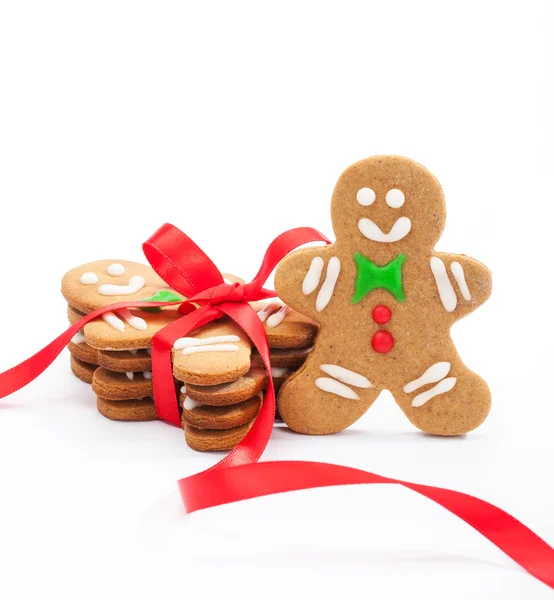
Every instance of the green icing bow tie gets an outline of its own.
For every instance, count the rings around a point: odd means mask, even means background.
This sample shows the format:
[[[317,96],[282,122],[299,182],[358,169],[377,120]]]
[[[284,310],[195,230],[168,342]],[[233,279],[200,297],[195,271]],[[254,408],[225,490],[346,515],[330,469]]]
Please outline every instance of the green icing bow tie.
[[[405,296],[402,283],[402,266],[406,258],[406,254],[401,254],[384,266],[379,266],[366,257],[361,252],[356,252],[353,257],[357,267],[357,275],[355,283],[355,292],[351,300],[353,304],[360,302],[369,292],[378,289],[383,289],[391,293],[397,301],[402,302],[405,300]]]

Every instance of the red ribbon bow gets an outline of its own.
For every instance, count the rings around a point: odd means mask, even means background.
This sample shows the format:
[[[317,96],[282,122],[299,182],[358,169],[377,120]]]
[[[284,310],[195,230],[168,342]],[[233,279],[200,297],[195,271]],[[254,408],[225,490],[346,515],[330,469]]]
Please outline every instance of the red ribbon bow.
[[[275,398],[269,358],[269,350],[263,325],[247,301],[276,297],[274,292],[261,287],[284,255],[303,244],[314,241],[329,242],[322,234],[311,228],[300,228],[285,232],[270,244],[258,273],[252,282],[244,284],[226,284],[219,270],[201,249],[187,236],[172,225],[164,224],[142,247],[151,265],[170,287],[186,296],[188,300],[181,303],[120,302],[96,310],[85,316],[47,346],[22,363],[0,375],[0,398],[19,390],[41,374],[85,324],[108,311],[129,307],[146,307],[180,304],[179,309],[183,316],[157,333],[152,340],[152,363],[154,399],[158,417],[180,427],[179,409],[172,375],[171,350],[176,339],[213,320],[226,315],[235,321],[247,334],[260,354],[268,373],[268,389],[258,417],[243,441],[221,461],[208,470],[179,481],[181,496],[188,512],[255,497],[290,491],[338,485],[367,484],[400,484],[436,502],[468,523],[539,580],[554,589],[554,549],[515,518],[493,505],[469,495],[446,489],[416,484],[384,477],[358,469],[324,463],[294,461],[258,462],[270,438],[275,414]]]

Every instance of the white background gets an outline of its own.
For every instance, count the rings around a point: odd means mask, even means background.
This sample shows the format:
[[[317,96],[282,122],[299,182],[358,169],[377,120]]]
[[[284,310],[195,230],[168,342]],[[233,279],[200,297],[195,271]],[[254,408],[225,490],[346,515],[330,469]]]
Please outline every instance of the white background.
[[[444,185],[449,211],[447,228],[437,249],[474,255],[494,271],[495,292],[486,306],[454,328],[453,335],[467,364],[488,380],[495,400],[489,421],[464,439],[436,439],[415,431],[386,393],[355,427],[337,436],[312,439],[277,428],[265,459],[309,459],[347,464],[393,477],[466,491],[501,506],[554,544],[552,241],[554,98],[552,83],[552,2],[504,1],[274,2],[7,2],[0,2],[0,298],[1,324],[0,371],[19,362],[54,338],[67,324],[58,281],[70,267],[99,258],[141,259],[141,244],[163,221],[171,221],[191,235],[223,269],[252,277],[269,240],[287,228],[309,224],[332,236],[328,202],[337,176],[352,162],[377,153],[406,154],[430,168]],[[491,544],[442,509],[406,490],[387,485],[314,490],[250,501],[184,516],[175,480],[212,465],[218,457],[189,451],[181,431],[161,423],[130,424],[107,421],[97,413],[91,389],[71,376],[66,352],[40,379],[0,403],[0,597],[8,599],[167,599],[191,597],[346,597],[353,595],[377,598],[552,598],[552,591],[523,572]]]

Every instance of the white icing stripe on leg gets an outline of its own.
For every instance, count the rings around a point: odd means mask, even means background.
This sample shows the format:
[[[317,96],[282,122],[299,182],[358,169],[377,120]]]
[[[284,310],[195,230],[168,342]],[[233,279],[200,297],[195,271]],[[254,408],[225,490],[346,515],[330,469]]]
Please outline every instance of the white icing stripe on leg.
[[[358,400],[360,399],[356,392],[351,389],[345,385],[333,379],[329,378],[317,378],[315,382],[316,387],[324,391],[349,399],[354,400]]]
[[[438,362],[429,367],[419,378],[412,381],[405,385],[403,389],[405,393],[410,393],[429,383],[434,383],[443,379],[447,376],[451,367],[451,362]]]
[[[146,331],[148,327],[146,321],[139,317],[132,314],[127,308],[117,310],[118,315],[124,319],[130,325],[135,329],[142,331]]]
[[[133,379],[134,381],[134,373],[132,372],[126,372],[126,375],[128,379],[132,381]]]
[[[319,285],[324,264],[324,260],[320,257],[314,257],[310,265],[309,269],[303,281],[302,286],[302,291],[304,295],[308,295],[317,289]]]
[[[456,384],[457,378],[453,377],[448,378],[444,379],[438,383],[431,389],[416,396],[412,401],[412,407],[421,407],[431,399],[439,394],[443,394],[451,390],[454,386]]]
[[[183,337],[175,341],[173,348],[176,349],[181,349],[198,346],[203,346],[231,342],[237,342],[241,339],[235,335],[224,335],[222,336],[217,336],[202,338]]]
[[[463,297],[467,301],[471,301],[471,294],[468,287],[466,282],[465,275],[462,265],[459,262],[455,261],[451,263],[450,268],[458,285]]]
[[[316,301],[316,311],[321,312],[329,303],[332,297],[334,290],[340,271],[341,266],[340,261],[337,257],[332,257],[329,261],[325,280],[318,294]]]
[[[439,257],[432,257],[430,260],[431,269],[435,279],[442,304],[447,312],[451,312],[457,307],[457,297],[448,277],[444,263]]]
[[[72,337],[71,342],[74,344],[80,344],[86,342],[85,337],[82,331],[79,331]]]
[[[321,370],[334,378],[346,384],[361,388],[371,388],[375,386],[366,378],[362,375],[337,365],[329,364],[324,364],[319,366]]]
[[[187,396],[186,396],[183,402],[183,409],[186,410],[190,410],[198,406],[202,405],[191,398]]]
[[[102,314],[102,319],[115,329],[123,333],[125,329],[125,325],[123,321],[117,317],[112,311]]]

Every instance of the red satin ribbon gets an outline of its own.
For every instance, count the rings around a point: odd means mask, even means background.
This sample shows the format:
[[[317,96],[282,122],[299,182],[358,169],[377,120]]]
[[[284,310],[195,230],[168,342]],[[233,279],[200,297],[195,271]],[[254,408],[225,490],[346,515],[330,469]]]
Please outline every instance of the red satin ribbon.
[[[328,241],[321,233],[309,228],[291,230],[278,237],[269,247],[259,272],[251,283],[227,285],[217,267],[190,238],[173,226],[165,224],[143,245],[144,253],[152,266],[169,286],[190,298],[178,308],[183,316],[155,335],[152,344],[152,361],[154,398],[158,417],[180,427],[180,419],[171,366],[171,349],[175,340],[198,327],[224,315],[229,316],[245,331],[257,349],[268,371],[268,390],[258,417],[244,440],[222,460],[208,470],[179,481],[179,487],[187,512],[265,495],[318,487],[359,484],[400,484],[431,499],[462,519],[492,542],[537,579],[554,589],[554,549],[511,515],[493,505],[472,496],[450,490],[392,479],[348,467],[323,463],[288,461],[257,463],[271,436],[275,410],[275,400],[266,334],[260,320],[246,301],[274,297],[276,293],[261,287],[280,260],[290,251],[310,241]],[[146,307],[154,304],[141,302],[121,302],[97,310],[85,316],[47,346],[22,363],[0,375],[0,398],[19,390],[43,372],[59,354],[72,338],[86,323],[108,311],[126,307]],[[154,303],[160,307],[177,303]]]

